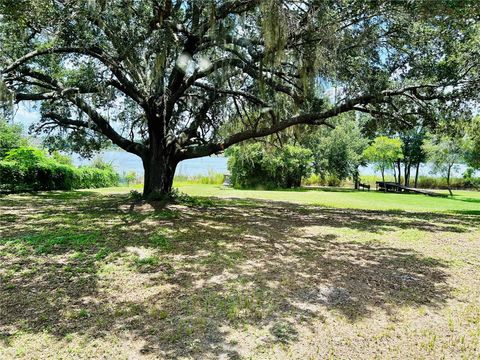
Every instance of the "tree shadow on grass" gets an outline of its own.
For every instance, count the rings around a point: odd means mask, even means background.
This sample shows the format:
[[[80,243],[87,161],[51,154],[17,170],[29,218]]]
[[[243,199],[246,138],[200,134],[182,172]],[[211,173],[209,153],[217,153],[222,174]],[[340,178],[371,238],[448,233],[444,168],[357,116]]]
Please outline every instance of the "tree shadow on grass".
[[[475,216],[470,212],[455,215],[443,213],[416,212],[396,210],[368,210],[329,208],[310,205],[300,205],[287,202],[271,201],[260,201],[256,199],[232,199],[219,201],[217,215],[222,212],[226,217],[230,213],[233,217],[242,216],[236,210],[241,209],[241,213],[248,216],[253,225],[262,226],[262,220],[276,221],[276,226],[288,227],[288,222],[284,221],[285,217],[290,221],[305,221],[307,225],[314,225],[365,231],[373,233],[380,233],[403,229],[414,229],[431,232],[469,232],[471,227],[480,226],[480,218]],[[244,208],[251,208],[251,210],[243,211]],[[234,208],[229,205],[234,204]]]
[[[452,294],[447,282],[446,264],[410,249],[389,247],[375,241],[357,242],[340,238],[336,231],[344,229],[355,230],[365,234],[384,234],[401,229],[414,229],[424,232],[463,232],[480,224],[473,217],[423,213],[383,212],[323,208],[254,200],[221,200],[208,207],[176,205],[158,208],[132,207],[125,196],[70,200],[36,201],[32,217],[11,216],[9,226],[18,226],[24,235],[17,237],[11,228],[0,242],[0,260],[2,264],[0,288],[0,332],[6,337],[19,331],[36,333],[46,332],[60,338],[74,332],[93,338],[127,332],[144,343],[142,354],[175,358],[189,355],[201,358],[239,355],[230,335],[247,325],[254,330],[269,329],[271,336],[267,341],[294,342],[296,327],[312,325],[332,311],[352,323],[371,316],[379,310],[392,315],[401,307],[427,306],[433,308],[442,307]],[[38,222],[50,220],[49,230],[39,229]],[[62,205],[71,210],[63,213]]]
[[[464,202],[473,203],[479,203],[480,205],[480,198],[474,198],[462,196],[459,198],[455,196],[451,197],[448,198],[451,200]]]

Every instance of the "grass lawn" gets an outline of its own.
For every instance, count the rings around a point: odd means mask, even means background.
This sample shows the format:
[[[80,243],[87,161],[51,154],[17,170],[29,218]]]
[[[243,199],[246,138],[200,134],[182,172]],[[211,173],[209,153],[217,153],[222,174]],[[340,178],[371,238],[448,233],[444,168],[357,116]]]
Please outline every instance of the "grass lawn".
[[[326,206],[327,207],[372,210],[396,210],[438,212],[447,212],[468,213],[480,215],[480,191],[454,191],[454,197],[442,198],[433,197],[417,194],[410,194],[384,193],[376,191],[358,191],[342,188],[310,190],[303,189],[294,191],[237,190],[221,186],[180,183],[176,185],[181,191],[193,196],[198,196],[236,198],[246,198],[267,200],[284,201],[302,204]],[[436,191],[447,195],[447,191]]]
[[[480,192],[458,192],[454,198],[433,198],[425,196],[325,190],[293,191],[240,191],[212,185],[177,184],[180,190],[198,198],[170,205],[132,201],[128,196],[129,188],[0,196],[0,359],[156,359],[160,358],[211,359],[324,359],[403,359],[480,358]]]

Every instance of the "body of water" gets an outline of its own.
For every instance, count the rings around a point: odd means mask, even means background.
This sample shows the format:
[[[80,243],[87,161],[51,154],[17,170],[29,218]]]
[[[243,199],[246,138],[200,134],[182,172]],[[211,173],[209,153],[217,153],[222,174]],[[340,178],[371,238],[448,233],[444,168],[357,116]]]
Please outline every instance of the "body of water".
[[[177,166],[176,173],[178,175],[192,176],[199,175],[207,175],[212,172],[219,173],[228,173],[227,158],[222,156],[211,156],[194,159],[184,160]],[[126,173],[130,171],[135,171],[139,176],[143,175],[143,168],[142,163],[139,157],[128,152],[116,150],[103,151],[99,156],[105,161],[111,163],[119,174]],[[373,164],[360,168],[360,175],[380,175],[380,173],[375,171]],[[431,166],[428,164],[422,164],[420,167],[420,176],[433,176],[431,173]],[[75,154],[73,157],[74,164],[78,166],[90,164],[91,160],[82,158]],[[451,176],[460,178],[467,167],[463,165],[458,165]],[[415,176],[415,169],[412,167],[412,176]],[[394,174],[391,170],[388,174]]]
[[[177,166],[176,175],[194,176],[197,175],[207,175],[212,172],[219,173],[225,173],[228,171],[227,162],[227,158],[220,156],[213,156],[194,159],[184,160]],[[107,162],[111,163],[119,174],[135,171],[139,176],[143,175],[143,167],[141,159],[137,156],[128,152],[113,150],[101,152],[98,156]],[[73,157],[74,164],[78,166],[90,164],[91,160],[82,158],[75,154]]]

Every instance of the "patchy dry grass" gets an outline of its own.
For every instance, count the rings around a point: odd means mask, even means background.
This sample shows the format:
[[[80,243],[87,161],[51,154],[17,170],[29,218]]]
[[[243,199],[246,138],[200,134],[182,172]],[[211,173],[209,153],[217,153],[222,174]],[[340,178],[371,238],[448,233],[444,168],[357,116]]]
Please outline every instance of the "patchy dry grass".
[[[322,358],[422,358],[427,359],[454,358],[477,359],[480,355],[480,217],[473,214],[461,214],[343,209],[259,200],[215,200],[165,206],[134,202],[125,195],[83,191],[0,197],[0,359],[69,359],[245,358],[266,359],[293,358],[313,359]]]

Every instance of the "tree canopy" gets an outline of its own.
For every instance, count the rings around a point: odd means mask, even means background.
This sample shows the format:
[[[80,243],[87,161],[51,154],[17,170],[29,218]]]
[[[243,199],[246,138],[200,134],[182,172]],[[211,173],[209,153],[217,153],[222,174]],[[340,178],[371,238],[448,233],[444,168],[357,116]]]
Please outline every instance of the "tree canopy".
[[[361,122],[356,120],[354,114],[345,114],[347,115],[337,117],[331,124],[334,128],[325,127],[316,129],[315,131],[308,131],[300,135],[300,143],[313,152],[315,173],[323,177],[328,175],[334,177],[339,180],[343,180],[351,177],[356,178],[359,168],[364,162],[362,154],[365,149],[368,145],[368,140],[361,132]]]
[[[475,1],[438,0],[401,1],[325,0],[225,0],[0,0],[0,66],[2,77],[0,97],[6,104],[32,100],[40,103],[41,120],[32,130],[46,134],[49,146],[86,151],[99,149],[107,141],[141,157],[145,168],[145,195],[162,194],[170,191],[176,166],[182,160],[221,152],[230,146],[248,139],[266,136],[299,124],[323,125],[331,118],[348,111],[359,111],[386,118],[392,123],[407,124],[446,105],[469,110],[467,99],[477,96],[479,71],[478,34],[479,4]]]
[[[480,116],[476,116],[470,123],[466,130],[466,138],[467,136],[466,144],[465,159],[467,164],[474,169],[480,169]]]
[[[451,189],[450,180],[452,169],[461,161],[464,156],[466,147],[466,141],[465,137],[458,137],[436,134],[438,135],[432,135],[427,138],[423,146],[424,151],[426,154],[428,159],[433,166],[432,171],[435,173],[439,173],[447,179],[447,184],[450,195],[453,195]]]
[[[389,138],[385,136],[378,136],[369,147],[365,149],[364,153],[364,157],[369,161],[375,164],[376,169],[380,170],[382,175],[382,181],[385,182],[385,170],[393,167],[393,163],[399,159],[403,158],[402,148],[403,144],[400,139],[395,139]]]
[[[6,121],[0,118],[0,160],[4,158],[9,151],[18,148],[22,146],[26,146],[28,142],[27,139],[22,137],[22,130],[21,126],[7,123]]]

